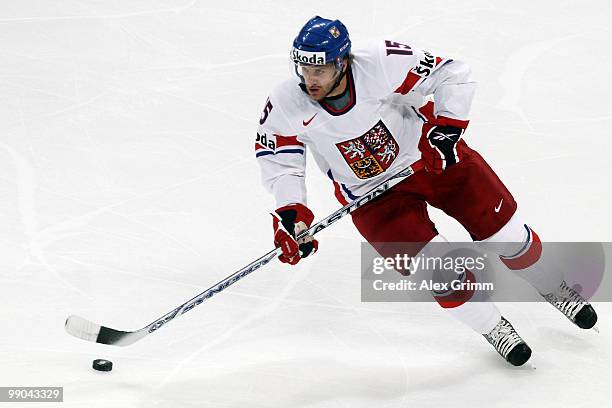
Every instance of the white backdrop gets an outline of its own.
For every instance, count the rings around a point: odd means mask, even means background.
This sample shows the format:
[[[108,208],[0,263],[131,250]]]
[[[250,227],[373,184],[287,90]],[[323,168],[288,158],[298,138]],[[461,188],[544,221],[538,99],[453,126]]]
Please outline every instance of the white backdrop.
[[[598,304],[600,333],[579,331],[547,304],[504,304],[499,306],[535,351],[530,363],[518,369],[505,364],[482,338],[448,317],[434,304],[371,304],[359,302],[359,236],[348,219],[320,234],[320,252],[293,269],[274,262],[155,334],[128,348],[113,348],[72,339],[62,330],[65,317],[73,312],[110,326],[132,330],[143,326],[271,248],[270,215],[274,200],[262,189],[252,149],[257,121],[270,88],[291,74],[287,50],[302,24],[315,14],[343,19],[356,46],[370,39],[394,39],[470,63],[479,83],[467,140],[485,156],[516,197],[523,215],[546,241],[611,241],[610,203],[612,138],[609,133],[612,114],[610,2],[564,1],[262,1],[70,1],[4,1],[0,6],[0,309],[0,386],[65,386],[65,407],[364,407],[571,406],[607,405],[611,369],[609,304]],[[329,181],[309,161],[309,204],[319,217],[337,208]],[[458,223],[433,210],[432,217],[448,239],[469,239]],[[112,373],[93,372],[90,360],[101,357],[112,359],[116,366]]]

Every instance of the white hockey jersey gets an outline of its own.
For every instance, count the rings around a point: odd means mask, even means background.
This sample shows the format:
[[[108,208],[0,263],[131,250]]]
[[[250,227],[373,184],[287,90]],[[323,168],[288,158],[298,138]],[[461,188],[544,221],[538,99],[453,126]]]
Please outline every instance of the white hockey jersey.
[[[397,42],[383,41],[363,50],[355,50],[347,73],[350,101],[340,112],[325,104],[314,101],[300,88],[298,78],[287,80],[274,89],[266,102],[257,132],[255,147],[256,157],[261,169],[262,181],[267,190],[273,193],[278,207],[293,203],[306,204],[305,172],[306,150],[310,150],[318,166],[333,181],[336,198],[345,205],[421,157],[417,147],[425,117],[417,110],[433,95],[434,115],[439,122],[465,128],[468,122],[468,115],[476,85],[472,80],[469,67],[463,62],[442,58]]]

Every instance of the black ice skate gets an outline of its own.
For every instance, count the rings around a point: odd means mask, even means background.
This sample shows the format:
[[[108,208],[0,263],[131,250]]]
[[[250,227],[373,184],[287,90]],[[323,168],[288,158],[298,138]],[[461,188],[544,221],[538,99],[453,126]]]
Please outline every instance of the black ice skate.
[[[557,309],[563,313],[567,318],[579,327],[583,329],[590,329],[597,323],[597,314],[590,304],[572,288],[568,286],[566,282],[562,281],[561,286],[554,292],[542,296]]]
[[[510,323],[503,317],[502,317],[499,323],[487,334],[482,334],[486,339],[506,361],[515,366],[521,366],[531,357],[531,349],[518,334]]]

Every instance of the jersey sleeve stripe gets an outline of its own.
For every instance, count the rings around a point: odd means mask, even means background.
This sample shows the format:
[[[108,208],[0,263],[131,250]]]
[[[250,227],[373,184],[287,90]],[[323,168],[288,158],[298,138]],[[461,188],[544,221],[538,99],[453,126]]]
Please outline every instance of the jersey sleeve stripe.
[[[295,153],[304,154],[304,150],[302,149],[286,149],[278,151],[277,150],[276,154],[287,153]]]
[[[415,72],[413,67],[407,74],[406,77],[402,83],[394,92],[404,95],[411,91],[416,85],[423,77]],[[446,63],[452,61],[452,59],[447,59],[439,57],[435,57],[434,67],[431,71],[435,70]]]
[[[419,114],[426,118],[426,121],[431,123],[435,125],[444,126],[454,126],[463,129],[467,128],[470,120],[464,120],[449,118],[444,116],[440,116],[436,117],[434,114],[434,109],[435,107],[434,102],[430,101],[418,109]]]
[[[413,89],[416,84],[421,78],[421,76],[417,74],[411,70],[412,71],[409,71],[401,85],[393,92],[395,93],[399,93],[403,95],[407,94],[411,90]]]
[[[284,136],[276,134],[273,135],[276,137],[276,144],[277,148],[283,147],[286,146],[299,146],[303,147],[305,145],[297,140],[297,136]]]
[[[462,120],[456,119],[440,116],[439,115],[436,119],[435,123],[438,125],[445,126],[452,126],[463,129],[467,128],[469,121],[467,120]]]
[[[304,154],[304,150],[299,148],[297,149],[286,149],[278,151],[275,152],[271,150],[261,151],[256,153],[256,157],[259,157],[267,155],[274,155],[284,153],[293,153]]]

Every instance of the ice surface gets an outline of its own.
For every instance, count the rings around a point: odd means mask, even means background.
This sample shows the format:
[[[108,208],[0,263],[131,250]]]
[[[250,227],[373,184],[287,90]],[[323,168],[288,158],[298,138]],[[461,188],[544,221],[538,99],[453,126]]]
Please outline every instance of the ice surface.
[[[517,370],[505,364],[482,339],[431,304],[368,304],[359,302],[359,237],[349,220],[343,221],[320,235],[320,253],[292,270],[273,262],[162,330],[125,349],[76,340],[64,332],[64,319],[74,313],[120,330],[138,329],[270,249],[272,199],[260,186],[253,151],[254,130],[269,89],[290,74],[287,49],[300,26],[315,13],[343,19],[356,45],[375,38],[399,40],[469,62],[480,82],[467,141],[485,156],[518,199],[521,212],[545,241],[611,241],[610,203],[612,137],[608,134],[612,115],[610,2],[559,1],[311,1],[307,2],[99,1],[70,0],[61,2],[5,1],[0,6],[0,274],[1,285],[0,386],[65,386],[63,407],[444,407],[587,406],[608,405],[612,360],[609,304],[598,304],[600,333],[579,331],[546,304],[503,304],[499,307],[535,350],[530,364]],[[310,162],[309,203],[319,217],[338,207],[327,179]],[[458,223],[433,210],[431,216],[449,239],[469,239]],[[103,357],[116,363],[112,373],[93,372],[90,361]]]

